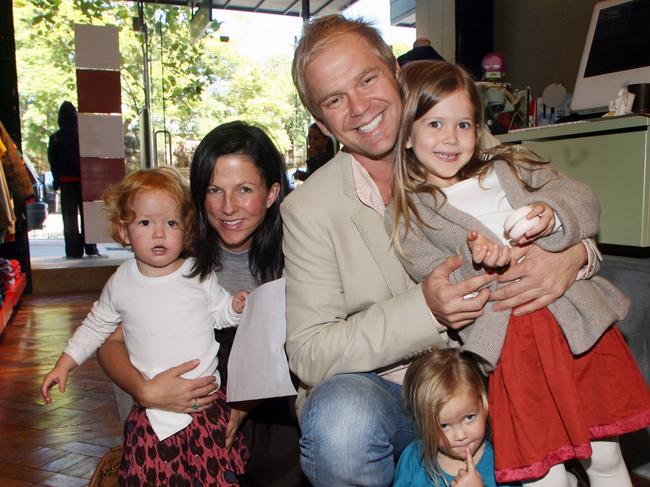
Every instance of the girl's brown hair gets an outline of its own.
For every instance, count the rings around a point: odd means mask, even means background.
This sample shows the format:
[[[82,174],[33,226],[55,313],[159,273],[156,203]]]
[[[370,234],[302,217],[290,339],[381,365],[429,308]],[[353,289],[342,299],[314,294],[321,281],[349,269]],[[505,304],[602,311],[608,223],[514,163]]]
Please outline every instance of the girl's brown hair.
[[[188,185],[186,183],[177,171],[170,167],[166,166],[152,169],[139,170],[129,174],[118,184],[110,186],[103,196],[106,212],[111,225],[110,235],[117,242],[124,246],[129,244],[121,237],[121,232],[135,217],[133,207],[135,196],[139,193],[145,191],[161,191],[166,193],[177,202],[180,219],[179,224],[184,233],[183,248],[185,253],[191,252],[195,233],[195,211]]]
[[[462,390],[474,395],[481,405],[487,418],[488,404],[483,380],[474,360],[469,356],[456,349],[432,350],[412,362],[406,373],[403,388],[403,395],[408,409],[416,422],[422,442],[421,461],[430,480],[436,485],[441,477],[441,470],[437,460],[438,445],[442,442],[446,444],[447,440],[439,421],[440,412],[450,399]]]
[[[409,232],[412,214],[418,223],[426,225],[410,198],[409,193],[432,193],[440,206],[446,199],[440,189],[426,180],[430,170],[418,161],[412,149],[406,147],[412,131],[414,122],[418,120],[443,99],[459,90],[467,94],[473,109],[473,117],[476,130],[476,141],[472,158],[457,174],[461,180],[476,177],[480,179],[487,174],[496,160],[502,160],[508,163],[517,177],[521,180],[520,171],[517,166],[520,161],[532,164],[542,164],[546,162],[531,152],[500,145],[487,151],[482,150],[481,128],[483,124],[481,99],[475,83],[470,74],[459,66],[443,61],[416,61],[407,64],[397,75],[403,102],[403,109],[396,149],[396,158],[393,194],[393,221],[392,238],[397,251],[403,255],[399,237],[400,219],[404,222],[404,232]],[[529,192],[539,188],[530,187],[524,183]]]

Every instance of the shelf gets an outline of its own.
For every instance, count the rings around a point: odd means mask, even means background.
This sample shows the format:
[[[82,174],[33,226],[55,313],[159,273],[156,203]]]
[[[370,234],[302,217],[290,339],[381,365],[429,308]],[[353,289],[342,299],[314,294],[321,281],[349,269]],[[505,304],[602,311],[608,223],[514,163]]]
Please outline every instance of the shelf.
[[[7,290],[7,296],[11,296],[13,307],[17,304],[23,293],[26,286],[27,280],[25,273],[20,273],[17,277],[15,282],[13,286]]]
[[[598,197],[601,210],[598,242],[602,245],[625,247],[643,250],[650,249],[650,117],[633,115],[591,120],[580,123],[564,125],[558,124],[513,132],[497,137],[504,143],[521,143],[547,160],[568,177],[588,184]]]
[[[7,289],[5,296],[5,301],[3,306],[0,310],[0,334],[3,332],[9,321],[18,302],[23,294],[27,281],[26,274],[20,273],[17,277],[13,286]]]

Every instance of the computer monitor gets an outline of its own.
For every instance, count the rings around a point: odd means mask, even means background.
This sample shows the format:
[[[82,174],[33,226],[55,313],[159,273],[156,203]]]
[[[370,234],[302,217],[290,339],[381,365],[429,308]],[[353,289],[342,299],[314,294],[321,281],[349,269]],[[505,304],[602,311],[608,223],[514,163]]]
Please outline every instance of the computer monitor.
[[[582,113],[607,111],[609,101],[615,99],[619,90],[629,84],[642,83],[650,83],[650,0],[608,0],[597,3],[594,7],[572,99],[571,110]]]

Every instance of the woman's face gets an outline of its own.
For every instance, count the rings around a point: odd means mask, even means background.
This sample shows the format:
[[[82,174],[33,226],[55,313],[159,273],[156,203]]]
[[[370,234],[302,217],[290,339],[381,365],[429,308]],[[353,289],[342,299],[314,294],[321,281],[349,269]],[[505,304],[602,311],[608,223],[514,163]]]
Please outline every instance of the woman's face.
[[[210,183],[207,189],[205,200],[205,208],[210,225],[218,234],[225,248],[234,252],[246,251],[250,248],[253,234],[264,220],[268,208],[274,203],[278,196],[280,188],[280,183],[274,183],[271,188],[267,188],[265,181],[251,158],[243,154],[229,154],[217,158]]]

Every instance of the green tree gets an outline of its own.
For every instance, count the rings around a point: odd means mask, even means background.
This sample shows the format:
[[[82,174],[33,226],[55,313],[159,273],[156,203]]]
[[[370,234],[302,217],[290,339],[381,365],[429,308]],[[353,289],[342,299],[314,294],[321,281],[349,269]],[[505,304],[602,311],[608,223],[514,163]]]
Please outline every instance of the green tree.
[[[121,57],[121,76],[123,115],[125,131],[137,131],[139,114],[145,102],[143,79],[143,33],[132,30],[132,18],[138,14],[134,3],[117,1],[103,1],[17,0],[14,4],[20,103],[25,148],[42,171],[47,167],[45,153],[49,134],[57,129],[56,118],[58,107],[63,100],[69,100],[76,104],[76,84],[74,58],[74,23],[87,23],[99,25],[114,25],[118,27]],[[217,82],[230,76],[230,70],[237,68],[234,63],[219,65],[214,56],[204,56],[204,40],[191,45],[189,37],[189,9],[180,7],[159,7],[148,5],[144,8],[145,22],[149,30],[149,45],[152,94],[151,101],[154,127],[162,124],[163,95],[168,119],[173,130],[192,132],[192,115],[200,110],[204,92]]]
[[[190,11],[187,7],[147,4],[143,8],[147,29],[151,103],[151,119],[154,132],[165,129],[172,133],[173,151],[180,163],[185,164],[197,141],[218,124],[235,119],[242,119],[265,127],[281,149],[287,153],[295,147],[304,147],[309,116],[297,100],[290,74],[290,58],[286,56],[261,62],[243,58],[234,45],[220,42],[214,33],[219,25],[213,25],[205,37],[195,43],[190,43],[189,22]],[[14,0],[14,8],[21,117],[25,151],[36,164],[39,171],[48,170],[46,151],[49,134],[57,129],[57,110],[63,99],[77,103],[74,57],[74,23],[118,26],[121,57],[122,112],[127,156],[132,166],[138,163],[139,115],[145,104],[144,75],[144,32],[135,32],[133,18],[138,16],[137,3],[117,0]]]
[[[409,45],[402,42],[396,42],[391,46],[394,54],[396,58],[403,54],[404,54],[410,50],[411,50],[412,46],[413,45]]]

